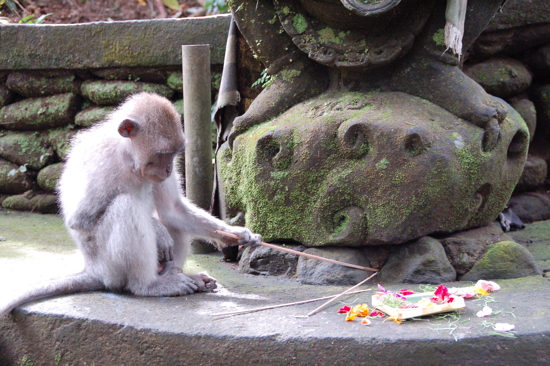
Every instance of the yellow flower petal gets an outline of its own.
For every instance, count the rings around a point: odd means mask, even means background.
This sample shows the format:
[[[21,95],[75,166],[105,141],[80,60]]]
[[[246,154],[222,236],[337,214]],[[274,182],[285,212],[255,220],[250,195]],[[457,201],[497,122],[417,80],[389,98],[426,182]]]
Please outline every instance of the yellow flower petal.
[[[351,311],[347,313],[345,320],[348,321],[353,321],[355,319],[356,315],[356,313],[352,311]]]
[[[478,295],[487,296],[489,295],[489,292],[479,287],[475,287],[477,288],[474,288],[474,293]]]
[[[362,304],[354,306],[351,310],[351,312],[353,312],[359,317],[365,317],[369,315],[370,314],[370,310],[367,304]]]
[[[390,317],[384,320],[384,321],[387,320],[395,321],[397,324],[401,324],[403,322],[400,319],[394,316],[393,316],[391,317]]]

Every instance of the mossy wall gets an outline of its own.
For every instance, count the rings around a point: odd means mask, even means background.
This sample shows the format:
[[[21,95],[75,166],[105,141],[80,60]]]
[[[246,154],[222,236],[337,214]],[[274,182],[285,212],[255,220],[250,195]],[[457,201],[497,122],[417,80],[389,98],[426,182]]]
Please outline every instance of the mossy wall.
[[[72,137],[80,130],[100,121],[128,96],[141,91],[151,91],[171,99],[183,115],[183,104],[181,62],[181,46],[189,44],[211,44],[212,103],[215,102],[220,80],[230,16],[201,18],[78,24],[74,25],[0,25],[0,37],[2,44],[0,55],[0,207],[23,210],[36,210],[46,212],[56,212],[55,186]],[[37,205],[36,201],[49,202],[49,206]]]

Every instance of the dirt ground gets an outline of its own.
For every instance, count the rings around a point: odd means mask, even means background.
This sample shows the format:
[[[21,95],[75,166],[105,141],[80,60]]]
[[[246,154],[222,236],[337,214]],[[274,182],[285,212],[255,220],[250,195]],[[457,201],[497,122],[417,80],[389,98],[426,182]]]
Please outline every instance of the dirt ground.
[[[112,21],[179,17],[198,16],[207,15],[204,6],[204,0],[179,0],[180,10],[173,10],[161,5],[163,0],[33,0],[0,0],[0,21],[16,23],[33,13],[36,20],[43,15],[50,14],[44,18],[43,24],[62,24],[83,23],[99,21]]]

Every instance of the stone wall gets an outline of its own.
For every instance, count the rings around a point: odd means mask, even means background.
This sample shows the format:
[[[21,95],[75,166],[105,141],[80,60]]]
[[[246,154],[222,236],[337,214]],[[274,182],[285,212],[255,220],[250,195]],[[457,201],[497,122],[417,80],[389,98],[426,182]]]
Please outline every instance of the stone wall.
[[[181,46],[188,44],[211,44],[212,99],[214,103],[219,84],[230,17],[224,16],[203,18],[95,23],[72,25],[0,25],[0,37],[2,44],[0,55],[0,203],[3,208],[44,212],[58,212],[55,189],[71,139],[80,130],[100,121],[129,95],[142,91],[155,92],[172,100],[183,115],[183,104],[181,62]]]
[[[546,2],[533,2],[526,0],[509,0],[491,22],[485,31],[468,52],[464,69],[466,73],[484,87],[487,92],[505,100],[521,114],[529,128],[531,141],[528,158],[521,178],[508,205],[526,222],[550,219],[550,196],[547,192],[550,182],[548,175],[548,164],[550,160],[550,7]]]

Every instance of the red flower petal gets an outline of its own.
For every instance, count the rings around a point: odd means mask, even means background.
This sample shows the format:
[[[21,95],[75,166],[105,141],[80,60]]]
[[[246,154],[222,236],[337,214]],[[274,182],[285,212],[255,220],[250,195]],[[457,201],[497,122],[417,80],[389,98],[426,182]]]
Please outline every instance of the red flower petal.
[[[337,313],[348,313],[351,309],[351,307],[349,306],[345,306],[343,307],[337,311],[339,312]]]

